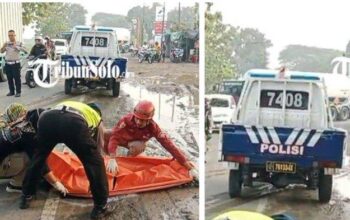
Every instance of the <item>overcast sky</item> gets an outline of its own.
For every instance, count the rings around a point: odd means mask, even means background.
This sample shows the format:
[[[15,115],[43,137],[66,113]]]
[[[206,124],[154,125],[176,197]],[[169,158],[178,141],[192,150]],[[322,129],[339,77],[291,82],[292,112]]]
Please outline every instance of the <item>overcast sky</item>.
[[[165,1],[166,11],[169,11],[179,6],[179,1],[171,0],[162,1],[136,0],[117,0],[113,1],[101,0],[93,0],[89,1],[85,0],[73,0],[71,1],[66,1],[64,2],[78,3],[84,6],[84,8],[88,11],[87,18],[87,25],[91,25],[91,18],[95,13],[100,12],[110,13],[122,15],[127,15],[128,11],[135,6],[142,5],[148,6],[152,6],[153,2],[158,2],[163,5]],[[196,1],[191,0],[187,0],[185,1],[180,1],[181,7],[194,6]],[[24,35],[24,38],[32,38],[34,35],[34,30],[30,30],[30,28],[26,28]]]
[[[286,0],[282,1],[274,0],[238,0],[230,1],[230,7],[228,7],[227,1],[221,0],[214,3],[213,9],[222,12],[224,22],[236,26],[258,28],[266,37],[272,41],[273,47],[269,49],[270,55],[270,67],[274,68],[278,66],[278,58],[279,52],[289,44],[300,44],[302,45],[345,50],[347,44],[350,39],[350,1],[342,0],[325,0],[321,1],[311,0]]]

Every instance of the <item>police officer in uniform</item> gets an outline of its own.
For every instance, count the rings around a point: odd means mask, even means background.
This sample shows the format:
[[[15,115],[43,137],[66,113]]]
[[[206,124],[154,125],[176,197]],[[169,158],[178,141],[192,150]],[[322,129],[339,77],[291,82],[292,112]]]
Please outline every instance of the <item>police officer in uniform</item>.
[[[0,49],[0,53],[2,53],[6,52],[5,59],[5,71],[7,76],[9,89],[9,94],[8,92],[7,96],[11,96],[20,97],[21,93],[21,83],[20,68],[21,70],[20,61],[20,51],[27,53],[27,51],[24,47],[22,42],[16,41],[16,35],[14,30],[10,30],[8,33],[9,41],[4,44]],[[15,95],[15,90],[16,90],[16,94]]]
[[[88,105],[83,103],[72,101],[66,101],[59,104],[55,107],[40,114],[40,117],[28,118],[36,129],[37,131],[38,149],[35,153],[27,172],[23,184],[23,188],[20,206],[21,210],[29,207],[29,203],[36,191],[36,183],[39,176],[38,172],[45,163],[46,160],[56,144],[61,143],[65,144],[75,153],[82,163],[88,178],[94,202],[94,207],[91,213],[91,219],[98,219],[110,215],[114,207],[107,205],[108,191],[108,186],[105,166],[103,160],[96,143],[97,132],[100,126],[103,126],[99,108],[95,105]]]

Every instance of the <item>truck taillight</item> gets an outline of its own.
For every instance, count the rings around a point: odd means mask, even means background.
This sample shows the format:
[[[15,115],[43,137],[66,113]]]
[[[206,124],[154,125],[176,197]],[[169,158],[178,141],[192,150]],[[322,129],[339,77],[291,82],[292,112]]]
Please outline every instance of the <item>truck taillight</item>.
[[[333,161],[320,161],[318,162],[320,167],[329,168],[335,168],[337,167],[337,163]]]
[[[225,155],[224,157],[224,161],[236,162],[239,163],[248,164],[250,160],[249,161],[249,157],[241,156]]]

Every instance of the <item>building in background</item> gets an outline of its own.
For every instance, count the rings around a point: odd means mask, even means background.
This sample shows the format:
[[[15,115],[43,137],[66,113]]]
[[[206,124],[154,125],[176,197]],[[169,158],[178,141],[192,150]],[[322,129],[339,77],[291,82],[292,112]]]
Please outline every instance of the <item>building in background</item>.
[[[22,41],[23,28],[22,21],[22,7],[21,3],[16,2],[14,3],[1,3],[0,1],[0,43],[1,45],[7,41],[8,39],[8,31],[12,29],[16,32],[16,38],[18,41]]]

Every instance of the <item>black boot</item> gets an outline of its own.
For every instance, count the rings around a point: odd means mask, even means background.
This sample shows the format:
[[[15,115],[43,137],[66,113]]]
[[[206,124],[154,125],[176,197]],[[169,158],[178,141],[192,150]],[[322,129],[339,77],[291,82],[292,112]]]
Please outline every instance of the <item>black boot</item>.
[[[97,220],[111,215],[116,207],[115,205],[108,204],[102,208],[98,206],[94,206],[94,207],[90,215],[90,218],[94,220]]]
[[[33,196],[29,195],[25,196],[27,195],[21,195],[20,202],[20,209],[25,209],[29,208],[29,204],[30,202],[33,198]]]

